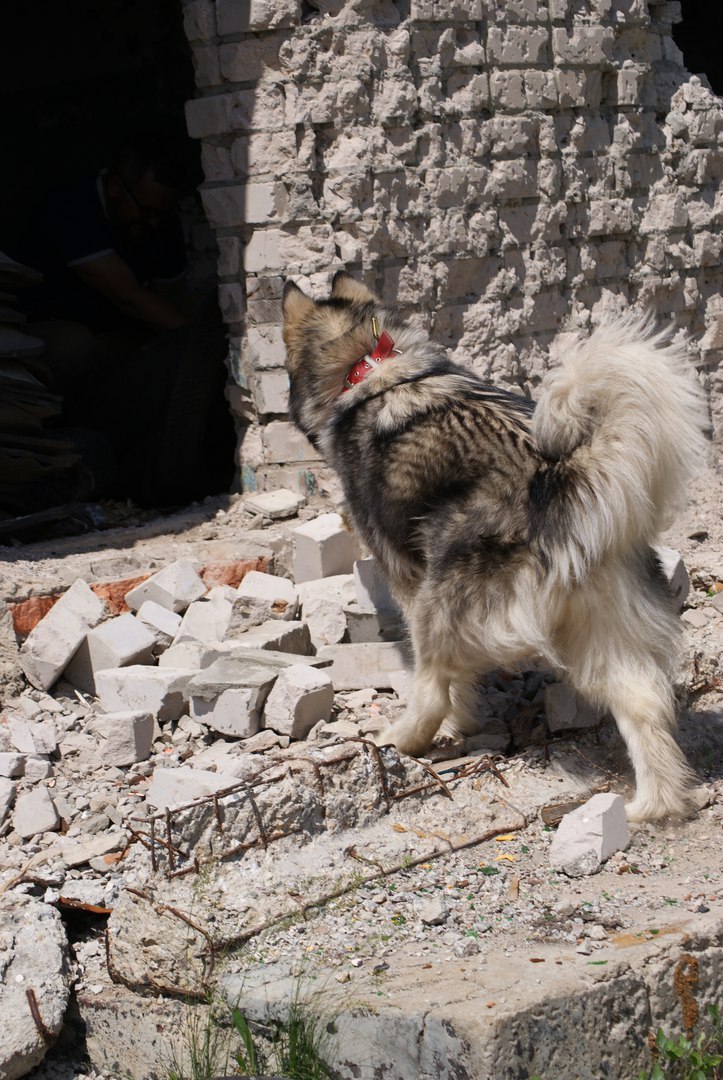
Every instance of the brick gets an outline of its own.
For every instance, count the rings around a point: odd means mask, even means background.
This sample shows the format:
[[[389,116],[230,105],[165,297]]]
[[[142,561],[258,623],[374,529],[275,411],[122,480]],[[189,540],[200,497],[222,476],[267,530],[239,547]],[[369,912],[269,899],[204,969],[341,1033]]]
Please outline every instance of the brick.
[[[73,685],[91,694],[95,694],[95,672],[102,669],[123,667],[132,664],[144,664],[153,662],[153,652],[156,642],[155,635],[129,612],[104,623],[89,632],[65,670],[64,677]]]
[[[182,620],[181,616],[158,604],[154,601],[149,600],[144,602],[137,611],[137,619],[154,635],[156,653],[165,649],[169,646],[179,630]]]
[[[381,565],[375,557],[368,557],[355,561],[353,569],[356,599],[361,610],[398,614],[399,608],[390,591],[388,581]]]
[[[46,691],[52,686],[70,661],[90,630],[100,622],[105,610],[102,601],[94,594],[85,581],[79,579],[60,598],[31,632],[19,650],[20,666],[33,686]]]
[[[598,26],[583,27],[577,26],[570,32],[561,28],[552,29],[552,45],[555,64],[587,66],[605,65],[612,58],[613,28]]]
[[[487,47],[490,63],[494,65],[538,65],[546,62],[548,58],[548,33],[546,28],[513,26],[505,29],[490,26],[488,34]]]
[[[313,461],[318,459],[318,453],[304,435],[290,422],[274,421],[265,426],[262,435],[265,457],[268,463],[283,463]]]
[[[404,626],[400,615],[376,610],[363,608],[356,604],[351,604],[344,609],[350,642],[354,644],[369,642],[377,642],[400,641],[404,636]]]
[[[328,644],[336,644],[343,640],[347,631],[346,606],[355,594],[353,577],[349,574],[332,576],[322,579],[314,579],[306,581],[299,585],[299,594],[302,607],[302,617],[309,627],[312,642],[316,648]]]
[[[151,712],[123,711],[95,716],[89,726],[91,731],[100,738],[99,750],[103,764],[118,767],[128,766],[137,762],[145,760],[150,756],[154,729],[154,720]]]
[[[288,375],[284,369],[261,372],[254,382],[254,398],[259,413],[263,415],[274,414],[284,414],[288,412],[289,406],[289,380]]]
[[[332,665],[328,671],[336,691],[363,689],[370,687],[376,689],[390,689],[392,685],[391,679],[405,669],[405,651],[397,643],[377,643],[345,644],[324,646],[318,650],[317,656],[321,659],[332,660]]]
[[[209,592],[208,596],[192,603],[185,612],[180,626],[174,638],[174,645],[189,640],[207,641],[223,640],[228,630],[231,621],[236,594],[235,590],[227,586],[217,586]]]
[[[325,672],[305,666],[291,666],[280,673],[267,699],[264,710],[265,726],[281,734],[287,735],[294,739],[304,739],[318,721],[329,722],[334,699],[334,689],[332,681]]]
[[[272,520],[285,519],[294,516],[305,502],[303,496],[283,488],[278,488],[271,491],[254,494],[247,497],[245,501],[245,508],[254,513],[258,513]]]
[[[297,583],[351,572],[355,560],[360,553],[358,540],[344,526],[340,515],[331,513],[322,515],[310,522],[294,530],[292,534],[294,579]]]
[[[216,228],[235,228],[244,224],[246,220],[245,209],[245,186],[242,181],[238,180],[233,183],[222,187],[207,188],[203,187],[200,192],[204,210],[211,225]]]
[[[192,602],[201,598],[206,592],[206,586],[191,562],[187,560],[177,560],[150,577],[126,594],[126,603],[135,612],[145,601],[151,600],[175,612],[183,612]]]
[[[231,124],[232,106],[232,94],[215,94],[207,97],[193,99],[185,103],[186,124],[189,137],[199,139],[215,135],[222,135],[227,133]]]
[[[102,670],[95,673],[96,691],[100,707],[107,713],[132,711],[150,713],[161,721],[175,721],[184,713],[184,691],[188,682],[196,673],[196,669],[183,669],[167,667],[151,667],[132,665],[127,667]]]
[[[212,0],[193,0],[183,6],[183,27],[189,42],[200,41],[210,41],[215,33],[215,14]]]
[[[257,662],[254,658],[247,659],[239,653],[234,656],[219,659],[189,681],[186,692],[190,705],[191,716],[222,734],[238,738],[247,738],[260,730],[263,704],[277,676],[277,669]]]
[[[294,620],[298,606],[298,595],[293,583],[288,579],[252,571],[245,576],[238,589],[230,631],[242,625],[256,625],[270,619]]]
[[[228,638],[241,648],[269,650],[300,655],[309,655],[313,652],[309,628],[304,621],[272,619]]]
[[[300,21],[298,0],[246,0],[242,3],[237,0],[216,0],[216,18],[219,35],[224,35],[267,30],[275,28],[292,26]]]

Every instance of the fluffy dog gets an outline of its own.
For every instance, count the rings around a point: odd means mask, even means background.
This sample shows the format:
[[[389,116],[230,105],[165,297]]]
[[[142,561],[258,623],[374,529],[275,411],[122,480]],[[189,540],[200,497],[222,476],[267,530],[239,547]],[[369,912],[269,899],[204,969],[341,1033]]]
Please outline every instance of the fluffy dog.
[[[411,754],[423,754],[441,725],[454,734],[475,730],[476,677],[490,668],[512,666],[525,657],[541,656],[588,700],[613,713],[635,770],[636,795],[626,809],[630,820],[656,819],[689,811],[693,776],[674,738],[675,716],[673,688],[681,629],[672,597],[651,544],[685,502],[687,480],[705,452],[705,413],[701,392],[681,348],[636,313],[606,321],[544,378],[537,406],[522,397],[487,384],[448,360],[441,348],[402,321],[360,282],[341,271],[334,277],[330,298],[317,303],[290,282],[284,291],[284,330],[293,420],[339,475],[355,528],[382,565],[409,624],[416,666],[409,710],[380,738]]]

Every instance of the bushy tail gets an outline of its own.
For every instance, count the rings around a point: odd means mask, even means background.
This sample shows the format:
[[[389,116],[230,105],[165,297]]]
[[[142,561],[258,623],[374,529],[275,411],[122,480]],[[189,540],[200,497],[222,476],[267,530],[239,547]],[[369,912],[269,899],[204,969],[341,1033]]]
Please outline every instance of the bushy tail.
[[[547,373],[531,424],[537,444],[549,463],[541,472],[541,486],[547,493],[547,512],[553,514],[546,539],[556,547],[553,566],[565,580],[580,580],[609,553],[621,556],[652,542],[686,503],[687,481],[705,459],[707,415],[704,395],[689,362],[685,345],[672,343],[669,331],[657,332],[650,317],[633,313],[605,320],[590,337],[569,351],[561,366]]]

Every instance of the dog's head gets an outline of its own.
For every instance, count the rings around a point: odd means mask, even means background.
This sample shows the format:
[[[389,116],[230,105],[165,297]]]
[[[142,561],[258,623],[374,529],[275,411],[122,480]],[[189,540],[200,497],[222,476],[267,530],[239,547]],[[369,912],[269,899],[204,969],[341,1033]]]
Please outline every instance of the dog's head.
[[[291,415],[300,428],[311,437],[328,416],[329,409],[341,394],[347,372],[354,363],[373,349],[375,341],[373,319],[383,320],[380,301],[366,286],[341,270],[333,278],[330,298],[316,302],[290,281],[286,284],[283,297],[284,337],[291,388]]]

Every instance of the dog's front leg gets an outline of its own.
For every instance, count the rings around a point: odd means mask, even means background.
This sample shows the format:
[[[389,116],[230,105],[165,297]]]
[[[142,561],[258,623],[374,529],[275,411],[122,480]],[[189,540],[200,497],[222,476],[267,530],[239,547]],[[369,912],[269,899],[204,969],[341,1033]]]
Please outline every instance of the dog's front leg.
[[[408,707],[403,717],[381,733],[375,740],[378,745],[394,745],[402,752],[415,756],[421,756],[427,750],[450,708],[449,679],[429,666],[420,665],[415,673]]]

